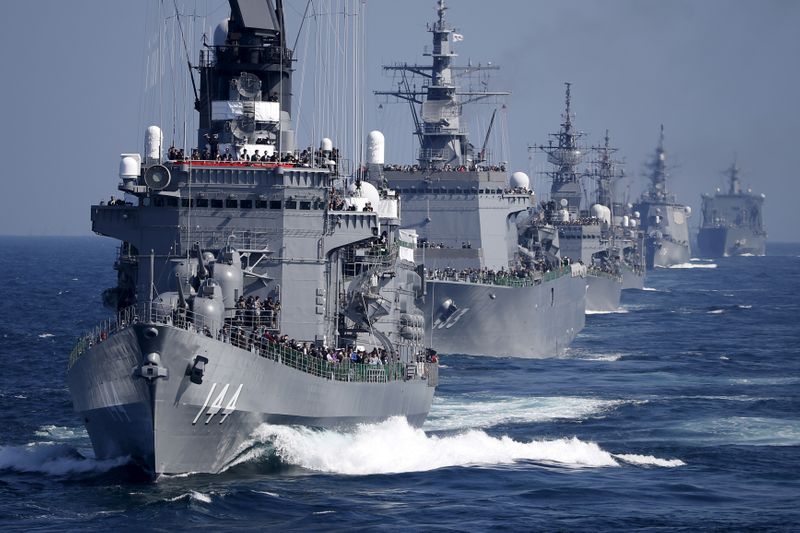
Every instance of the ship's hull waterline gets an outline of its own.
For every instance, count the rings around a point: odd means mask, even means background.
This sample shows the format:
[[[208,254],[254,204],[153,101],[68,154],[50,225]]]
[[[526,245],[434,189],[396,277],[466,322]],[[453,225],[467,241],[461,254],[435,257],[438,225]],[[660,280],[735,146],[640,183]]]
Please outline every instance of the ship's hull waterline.
[[[587,283],[586,296],[586,312],[612,312],[618,310],[620,305],[621,293],[623,286],[622,281],[619,277],[604,276],[600,276],[589,274],[586,279]]]
[[[675,265],[688,263],[692,257],[688,243],[677,243],[670,240],[660,239],[648,238],[646,245],[646,260],[648,268],[668,268]]]
[[[435,388],[423,379],[398,379],[387,381],[382,367],[375,367],[375,382],[350,382],[309,373],[262,356],[255,350],[246,350],[191,331],[166,325],[138,324],[115,334],[88,350],[70,368],[68,379],[75,409],[84,420],[96,454],[99,459],[128,456],[152,475],[179,473],[216,473],[222,471],[246,450],[254,430],[263,424],[283,424],[330,428],[347,428],[362,423],[378,422],[394,416],[403,416],[413,425],[422,425],[429,410]],[[141,375],[152,353],[159,354],[160,377],[148,378]],[[198,355],[207,358],[201,383],[192,383],[189,373]]]

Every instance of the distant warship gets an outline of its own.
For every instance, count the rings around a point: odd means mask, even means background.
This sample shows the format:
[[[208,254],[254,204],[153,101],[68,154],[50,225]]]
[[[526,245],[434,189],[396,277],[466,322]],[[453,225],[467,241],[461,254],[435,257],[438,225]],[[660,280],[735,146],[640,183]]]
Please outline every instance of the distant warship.
[[[592,148],[597,155],[593,163],[593,168],[590,175],[597,182],[597,204],[607,208],[611,216],[611,223],[604,228],[613,244],[612,249],[619,259],[623,290],[630,289],[641,290],[644,286],[645,273],[644,236],[637,212],[632,210],[633,205],[619,202],[615,189],[615,181],[625,176],[612,155],[618,150],[609,146],[609,135],[607,130],[603,145]]]
[[[441,352],[477,355],[533,357],[553,356],[566,348],[585,324],[585,268],[564,265],[552,240],[552,228],[527,234],[526,247],[518,244],[518,220],[526,217],[533,198],[527,175],[518,171],[509,178],[503,163],[492,163],[486,141],[479,151],[469,141],[461,109],[465,103],[509,93],[460,90],[456,83],[457,74],[495,68],[480,65],[454,66],[451,42],[460,38],[445,21],[446,8],[442,0],[437,5],[438,20],[427,28],[434,38],[430,65],[399,64],[383,67],[401,76],[398,90],[375,92],[410,103],[419,147],[417,161],[402,165],[385,165],[384,178],[403,198],[402,226],[417,231],[420,239],[415,258],[426,266],[424,299],[426,343]],[[417,75],[425,80],[422,88],[412,87],[408,77]]]
[[[702,197],[702,209],[703,221],[698,234],[698,246],[703,257],[716,257],[749,254],[763,256],[765,252],[767,235],[764,227],[762,214],[763,210],[764,194],[754,194],[750,189],[742,192],[739,176],[739,167],[734,163],[727,171],[729,182],[728,193],[722,193],[719,188],[713,196],[705,194]]]
[[[614,250],[613,232],[608,231],[612,221],[611,210],[606,206],[595,202],[590,209],[581,210],[581,206],[584,196],[580,181],[583,174],[579,167],[585,154],[578,145],[578,140],[583,134],[575,130],[572,123],[571,106],[571,84],[566,83],[566,107],[560,132],[550,135],[556,139],[555,145],[552,140],[546,145],[531,146],[531,150],[547,155],[547,161],[553,166],[553,170],[546,173],[552,180],[549,202],[543,206],[546,221],[557,226],[561,256],[587,266],[586,311],[613,311],[619,307],[622,284],[622,274],[619,253]]]
[[[153,125],[146,130],[144,154],[122,154],[119,189],[131,200],[91,206],[92,231],[120,240],[117,287],[106,291],[106,299],[119,313],[82,337],[70,356],[68,379],[74,407],[84,421],[98,459],[128,455],[152,475],[221,471],[237,459],[254,429],[262,423],[341,428],[401,416],[420,426],[428,414],[437,381],[437,357],[423,347],[423,315],[415,303],[422,293],[421,267],[415,265],[416,233],[399,229],[401,202],[393,191],[337,176],[339,154],[326,138],[320,149],[296,150],[291,125],[291,79],[293,56],[286,44],[281,0],[230,0],[231,16],[217,27],[213,44],[201,50],[198,143],[207,149],[188,158],[172,148],[166,158],[161,130]]]
[[[689,206],[677,203],[675,195],[668,192],[666,180],[668,176],[664,143],[664,130],[662,124],[658,145],[653,159],[648,166],[650,170],[650,186],[634,206],[635,210],[641,214],[642,227],[646,234],[645,241],[646,247],[645,252],[647,268],[665,267],[688,262],[691,257],[687,218],[692,214]]]

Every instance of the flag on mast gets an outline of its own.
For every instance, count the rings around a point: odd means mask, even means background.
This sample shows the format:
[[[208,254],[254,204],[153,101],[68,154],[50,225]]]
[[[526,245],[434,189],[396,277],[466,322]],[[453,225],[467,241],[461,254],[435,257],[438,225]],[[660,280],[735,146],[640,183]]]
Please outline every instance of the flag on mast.
[[[463,41],[464,37],[462,34],[457,33],[453,33],[452,35],[452,39],[454,42]]]

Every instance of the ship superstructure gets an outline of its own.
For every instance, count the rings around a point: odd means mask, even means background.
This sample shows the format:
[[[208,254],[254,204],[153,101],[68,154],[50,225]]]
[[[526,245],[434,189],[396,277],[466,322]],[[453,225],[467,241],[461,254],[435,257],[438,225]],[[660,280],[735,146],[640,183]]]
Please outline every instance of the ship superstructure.
[[[164,148],[160,128],[148,127],[144,154],[122,154],[119,189],[131,200],[91,206],[92,231],[120,240],[118,286],[105,293],[106,302],[116,307],[117,315],[81,337],[70,358],[68,378],[74,406],[85,423],[98,458],[130,456],[152,474],[222,471],[245,451],[250,434],[262,423],[344,427],[401,416],[420,426],[427,415],[438,378],[436,358],[423,344],[423,315],[416,302],[422,295],[421,268],[413,261],[418,237],[413,230],[400,230],[401,201],[394,191],[338,175],[337,151],[326,138],[319,149],[296,150],[291,125],[290,95],[292,54],[285,43],[281,0],[230,0],[231,16],[217,28],[214,45],[203,49],[200,61],[201,89],[196,106],[200,113],[199,146],[192,158]]]
[[[698,235],[698,244],[702,257],[717,257],[748,254],[757,255],[765,255],[766,247],[766,232],[763,221],[763,206],[765,195],[753,193],[751,189],[742,190],[738,166],[734,163],[726,172],[728,179],[728,192],[722,192],[719,188],[714,195],[704,194],[702,198],[702,212],[703,220]]]
[[[452,44],[459,34],[446,22],[444,0],[437,2],[437,20],[427,28],[432,35],[431,63],[427,65],[400,63],[383,68],[400,76],[398,89],[375,94],[410,102],[419,149],[416,161],[404,164],[385,164],[382,178],[403,197],[402,226],[420,234],[415,258],[426,266],[426,284],[424,299],[426,342],[441,352],[480,355],[542,357],[554,355],[566,348],[584,325],[584,282],[581,269],[562,266],[559,258],[547,258],[536,250],[520,250],[517,238],[517,218],[526,214],[534,199],[527,176],[520,172],[509,177],[503,162],[493,162],[486,140],[480,150],[470,144],[462,107],[470,102],[505,96],[506,92],[462,90],[457,84],[458,74],[496,68],[478,65],[455,66]],[[424,80],[419,89],[409,81],[415,76]]]
[[[619,255],[614,249],[613,235],[608,230],[611,223],[611,210],[607,207],[598,203],[582,210],[584,195],[580,181],[584,174],[580,166],[586,152],[578,143],[584,134],[573,127],[571,108],[571,84],[566,82],[565,101],[565,110],[559,132],[551,135],[553,139],[546,145],[531,145],[530,150],[547,156],[547,161],[553,168],[545,174],[551,179],[550,201],[543,205],[544,221],[558,227],[561,256],[588,267],[586,305],[587,311],[612,311],[618,309],[622,286],[622,278]]]
[[[647,268],[665,267],[688,262],[691,256],[688,228],[688,219],[691,214],[691,207],[677,202],[675,195],[668,190],[667,185],[668,172],[664,139],[664,129],[662,124],[660,131],[659,141],[652,161],[648,164],[650,185],[633,208],[641,215],[642,227],[646,234],[646,246],[645,255]]]

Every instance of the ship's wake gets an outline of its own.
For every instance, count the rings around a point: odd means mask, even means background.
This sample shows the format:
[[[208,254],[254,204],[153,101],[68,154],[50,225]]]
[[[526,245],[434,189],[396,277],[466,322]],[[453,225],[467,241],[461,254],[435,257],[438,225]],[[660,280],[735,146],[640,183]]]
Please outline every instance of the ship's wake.
[[[624,464],[659,466],[682,466],[684,462],[639,455],[614,454],[604,450],[596,443],[586,442],[574,437],[548,440],[517,441],[507,436],[491,436],[482,430],[472,429],[449,435],[434,435],[409,425],[404,418],[394,418],[381,423],[361,425],[352,431],[317,430],[301,427],[263,425],[254,432],[253,448],[246,460],[251,460],[260,455],[274,454],[283,462],[317,472],[346,475],[365,475],[419,472],[458,466],[510,465],[522,462],[569,468],[589,468],[618,467]]]
[[[39,442],[16,446],[0,446],[0,472],[32,473],[63,477],[100,474],[129,463],[129,458],[123,457],[105,460],[99,460],[84,456],[74,447],[66,443]]]
[[[712,269],[717,268],[718,265],[715,263],[681,263],[669,266],[668,268],[673,269]]]

